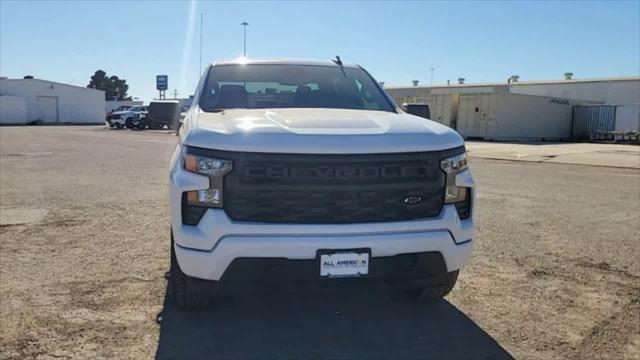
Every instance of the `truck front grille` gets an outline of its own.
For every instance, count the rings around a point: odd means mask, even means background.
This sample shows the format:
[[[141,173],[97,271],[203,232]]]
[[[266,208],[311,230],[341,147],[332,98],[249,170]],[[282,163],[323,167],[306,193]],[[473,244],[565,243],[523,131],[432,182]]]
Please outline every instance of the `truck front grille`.
[[[354,223],[410,220],[437,216],[443,208],[445,177],[439,166],[440,159],[465,151],[461,148],[432,152],[380,154],[354,154],[338,155],[255,153],[224,152],[199,149],[201,153],[209,153],[213,156],[233,160],[233,169],[224,179],[224,208],[228,216],[237,221],[245,221],[275,223]]]

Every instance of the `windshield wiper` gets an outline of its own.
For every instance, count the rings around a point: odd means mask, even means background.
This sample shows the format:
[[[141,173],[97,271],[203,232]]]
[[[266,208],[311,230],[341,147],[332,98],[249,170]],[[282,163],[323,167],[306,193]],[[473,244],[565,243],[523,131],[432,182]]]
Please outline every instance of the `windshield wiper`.
[[[343,66],[343,62],[342,61],[340,58],[340,56],[336,55],[335,59],[332,60],[333,62],[339,66],[342,72],[345,77],[347,76]]]

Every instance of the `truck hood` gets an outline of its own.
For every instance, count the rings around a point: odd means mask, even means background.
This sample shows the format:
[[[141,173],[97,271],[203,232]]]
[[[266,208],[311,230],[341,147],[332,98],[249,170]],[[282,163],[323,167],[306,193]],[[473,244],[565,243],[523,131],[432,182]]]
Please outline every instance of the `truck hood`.
[[[189,120],[182,138],[183,143],[190,146],[220,150],[253,152],[339,154],[409,152],[440,150],[463,146],[463,139],[456,131],[435,122],[404,113],[395,113],[380,111],[337,109],[232,109],[217,113],[205,112],[193,108],[188,116]]]

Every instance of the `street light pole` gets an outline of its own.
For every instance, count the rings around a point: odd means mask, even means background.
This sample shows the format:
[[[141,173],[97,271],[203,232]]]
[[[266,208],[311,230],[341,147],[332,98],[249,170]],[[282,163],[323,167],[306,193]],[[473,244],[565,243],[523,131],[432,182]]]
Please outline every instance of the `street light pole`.
[[[198,77],[198,81],[202,72],[202,58],[203,38],[203,12],[201,12],[200,23],[200,53],[199,62]]]
[[[436,68],[432,67],[430,69],[431,72],[430,85],[433,85],[433,74],[435,69]]]
[[[241,24],[243,27],[243,56],[246,57],[246,27],[250,24],[246,22],[241,23]]]

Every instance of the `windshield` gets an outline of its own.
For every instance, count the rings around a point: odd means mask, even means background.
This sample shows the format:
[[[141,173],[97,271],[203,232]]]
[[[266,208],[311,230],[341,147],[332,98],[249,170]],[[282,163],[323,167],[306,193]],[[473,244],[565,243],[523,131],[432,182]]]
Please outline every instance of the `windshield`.
[[[257,64],[249,65],[220,65],[211,67],[200,102],[200,107],[205,111],[213,111],[234,108],[258,109],[265,108],[329,108],[395,111],[392,104],[385,96],[371,77],[362,68],[343,68],[335,66]]]

